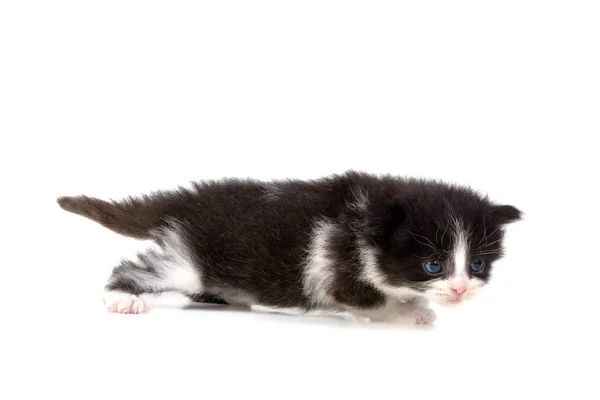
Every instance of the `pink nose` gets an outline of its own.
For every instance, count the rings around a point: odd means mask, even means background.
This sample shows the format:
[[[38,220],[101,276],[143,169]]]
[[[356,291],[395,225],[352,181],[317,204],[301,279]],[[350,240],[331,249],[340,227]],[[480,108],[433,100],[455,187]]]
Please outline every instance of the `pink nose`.
[[[453,292],[456,296],[461,296],[466,290],[466,282],[463,280],[459,280],[457,281],[453,281],[450,283],[450,287]]]

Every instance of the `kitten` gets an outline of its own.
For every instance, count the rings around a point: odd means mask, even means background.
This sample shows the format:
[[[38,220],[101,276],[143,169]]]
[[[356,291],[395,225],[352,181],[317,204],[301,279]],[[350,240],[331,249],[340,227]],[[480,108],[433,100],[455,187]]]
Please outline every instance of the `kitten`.
[[[501,257],[505,225],[521,219],[521,212],[513,206],[497,205],[470,189],[434,181],[370,175],[351,171],[344,174],[311,181],[292,180],[269,182],[235,179],[194,183],[193,188],[152,194],[117,202],[109,202],[84,196],[58,198],[58,202],[65,210],[85,216],[122,235],[152,241],[152,246],[132,260],[125,260],[115,267],[106,287],[106,305],[109,311],[121,313],[141,313],[147,309],[139,294],[176,291],[202,301],[320,313],[339,313],[372,320],[411,323],[432,323],[436,316],[428,307],[428,300],[450,305],[472,298],[489,280],[494,262]]]

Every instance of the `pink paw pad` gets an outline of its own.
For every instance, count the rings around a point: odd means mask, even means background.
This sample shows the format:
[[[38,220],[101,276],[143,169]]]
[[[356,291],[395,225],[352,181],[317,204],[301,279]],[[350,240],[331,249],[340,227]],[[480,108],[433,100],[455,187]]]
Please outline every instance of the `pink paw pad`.
[[[146,307],[142,299],[134,295],[123,294],[123,295],[116,297],[112,298],[106,302],[106,307],[109,312],[125,314],[138,314],[142,313],[146,311]]]

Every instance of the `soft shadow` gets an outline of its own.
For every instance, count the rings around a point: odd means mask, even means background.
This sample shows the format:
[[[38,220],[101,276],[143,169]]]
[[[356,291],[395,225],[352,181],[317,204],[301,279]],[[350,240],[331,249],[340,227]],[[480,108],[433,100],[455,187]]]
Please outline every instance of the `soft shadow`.
[[[186,310],[194,310],[217,311],[227,311],[232,312],[230,311],[241,312],[250,312],[251,308],[247,306],[242,306],[224,305],[218,304],[198,303],[192,302],[179,308]]]
[[[200,303],[191,302],[179,308],[185,310],[198,310],[210,312],[222,312],[249,313],[259,316],[268,316],[271,322],[276,322],[295,323],[305,325],[314,325],[349,328],[355,329],[400,330],[423,331],[429,331],[435,329],[435,324],[409,324],[359,320],[350,320],[341,316],[331,315],[318,316],[301,314],[291,314],[274,310],[270,311],[256,310],[246,306],[237,306],[216,304]]]

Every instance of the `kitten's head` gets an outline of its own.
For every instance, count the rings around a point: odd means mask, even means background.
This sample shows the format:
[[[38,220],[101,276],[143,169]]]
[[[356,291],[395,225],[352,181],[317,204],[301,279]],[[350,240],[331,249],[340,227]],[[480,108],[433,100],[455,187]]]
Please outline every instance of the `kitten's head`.
[[[418,293],[436,302],[447,305],[458,304],[473,297],[481,287],[488,283],[493,265],[503,254],[502,244],[505,225],[521,219],[521,212],[513,206],[492,204],[488,199],[468,189],[438,183],[415,181],[410,184],[406,195],[368,204],[365,235],[371,246],[362,256],[366,256],[366,274],[383,291],[400,297]]]

